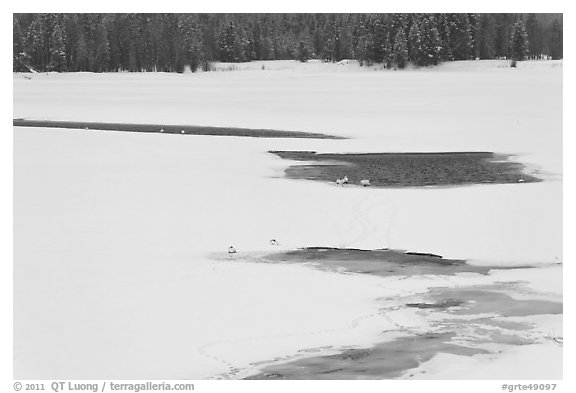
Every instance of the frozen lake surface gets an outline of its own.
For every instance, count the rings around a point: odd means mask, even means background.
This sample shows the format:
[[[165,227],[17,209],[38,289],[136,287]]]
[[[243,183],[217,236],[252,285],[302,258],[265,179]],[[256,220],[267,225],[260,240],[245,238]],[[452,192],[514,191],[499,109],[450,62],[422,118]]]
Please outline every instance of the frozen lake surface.
[[[407,72],[391,72],[317,63],[278,62],[278,67],[197,74],[14,74],[14,118],[67,121],[206,126],[315,132],[352,139],[253,138],[167,135],[46,128],[14,127],[14,377],[18,379],[163,379],[244,378],[277,361],[333,355],[338,348],[359,349],[394,343],[398,336],[435,334],[436,328],[450,319],[475,321],[479,328],[529,326],[522,336],[530,345],[479,343],[473,356],[467,349],[436,354],[413,366],[413,378],[443,379],[562,378],[562,346],[552,339],[562,337],[562,314],[553,313],[517,316],[449,315],[439,310],[396,306],[441,301],[429,298],[434,288],[462,288],[513,283],[504,293],[517,299],[561,303],[562,299],[562,70],[561,62],[524,62],[515,70],[496,62],[461,62]],[[282,178],[288,166],[300,163],[268,154],[271,150],[327,153],[436,152],[492,152],[506,155],[525,166],[524,172],[544,181],[521,184],[487,184],[450,188],[340,188],[324,183]],[[476,265],[518,267],[481,274],[466,272],[448,276],[384,277],[319,270],[306,265],[250,261],[248,257],[314,246],[367,249],[387,248],[435,254]],[[218,258],[232,245],[239,251],[234,257]],[[464,344],[447,335],[440,335],[451,346]],[[280,246],[268,244],[273,237]]]

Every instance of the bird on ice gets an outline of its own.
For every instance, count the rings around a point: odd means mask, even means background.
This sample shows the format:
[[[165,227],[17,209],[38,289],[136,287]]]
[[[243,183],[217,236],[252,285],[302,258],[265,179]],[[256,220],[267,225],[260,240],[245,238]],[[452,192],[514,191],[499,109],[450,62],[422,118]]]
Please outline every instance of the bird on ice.
[[[336,184],[342,186],[348,184],[349,180],[346,175],[341,179],[336,179]]]
[[[236,253],[236,249],[232,246],[231,245],[228,249],[228,253],[230,254],[234,254]]]

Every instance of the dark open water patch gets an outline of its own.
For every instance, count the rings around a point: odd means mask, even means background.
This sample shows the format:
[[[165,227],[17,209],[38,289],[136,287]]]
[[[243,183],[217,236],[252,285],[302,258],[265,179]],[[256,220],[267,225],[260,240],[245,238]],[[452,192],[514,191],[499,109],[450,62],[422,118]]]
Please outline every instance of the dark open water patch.
[[[400,187],[445,186],[480,184],[528,183],[542,181],[539,178],[523,173],[524,165],[520,163],[509,161],[509,155],[497,154],[490,152],[453,152],[431,153],[396,153],[320,154],[310,151],[269,151],[282,158],[299,161],[317,162],[317,164],[293,165],[285,170],[285,176],[289,178],[333,182],[347,175],[350,184],[360,185],[361,179],[368,179],[373,187]]]
[[[508,294],[519,290],[522,294],[522,283],[507,282],[484,285],[433,288],[427,293],[396,297],[392,305],[388,304],[389,299],[381,299],[385,302],[379,312],[383,314],[404,309],[418,309],[417,313],[426,321],[431,321],[424,331],[416,332],[390,319],[397,327],[398,332],[408,335],[365,348],[341,348],[336,354],[311,356],[281,363],[273,362],[263,366],[258,373],[245,379],[323,380],[328,379],[342,380],[361,379],[389,379],[403,376],[410,378],[409,370],[416,368],[441,352],[464,356],[493,353],[494,344],[509,345],[528,345],[544,340],[530,322],[509,320],[510,317],[563,314],[563,302],[534,299],[516,299]],[[372,250],[311,247],[263,256],[263,261],[291,263],[315,263],[317,267],[328,269],[386,276],[402,275],[407,276],[426,274],[439,275],[450,275],[466,272],[486,274],[492,269],[513,269],[530,267],[472,266],[463,260],[445,259],[439,255],[424,253],[410,253],[386,249]]]
[[[91,122],[65,121],[37,120],[13,119],[13,126],[29,127],[63,128],[68,129],[93,130],[135,132],[156,133],[194,135],[229,136],[267,138],[297,138],[320,139],[346,139],[341,137],[318,133],[311,133],[295,131],[283,131],[267,129],[256,129],[221,127],[214,127],[183,125],[134,124],[130,123],[113,123]]]
[[[398,377],[405,371],[417,367],[422,363],[429,360],[439,353],[447,353],[465,356],[488,353],[486,350],[456,345],[449,342],[456,334],[452,332],[446,332],[437,334],[427,334],[410,337],[404,337],[388,342],[382,343],[370,348],[352,349],[345,350],[338,354],[301,359],[292,362],[266,367],[261,373],[245,378],[258,380],[267,379],[294,380],[319,380],[388,379]]]
[[[342,248],[318,247],[310,247],[266,255],[262,259],[269,262],[300,263],[316,263],[317,267],[329,270],[344,270],[351,273],[370,274],[384,277],[391,276],[440,275],[454,275],[460,273],[467,273],[488,274],[491,269],[509,269],[526,268],[526,266],[476,266],[468,264],[465,260],[447,259],[438,255],[423,253],[407,252],[400,250],[381,249],[373,250]]]
[[[323,379],[349,380],[354,379],[389,379],[401,376],[412,377],[408,372],[441,353],[447,353],[463,356],[493,353],[494,344],[521,346],[541,342],[545,337],[538,338],[529,322],[510,321],[506,317],[514,317],[547,314],[562,314],[562,302],[535,300],[517,300],[501,291],[514,289],[508,284],[489,285],[459,288],[435,288],[426,295],[412,295],[417,298],[424,296],[429,302],[407,303],[407,307],[417,307],[425,313],[443,313],[447,318],[434,318],[426,333],[413,333],[399,326],[399,330],[409,333],[410,337],[401,337],[366,348],[342,349],[336,354],[316,356],[265,366],[256,374],[245,379],[284,379],[288,380]],[[387,313],[388,309],[382,309],[381,313]],[[473,317],[461,319],[463,315]]]
[[[446,312],[456,315],[472,315],[495,314],[505,317],[521,317],[533,315],[552,314],[563,314],[563,304],[559,302],[544,300],[538,300],[532,299],[526,300],[514,298],[503,292],[510,289],[510,285],[491,285],[489,286],[478,286],[467,288],[458,288],[454,289],[442,288],[433,288],[428,295],[432,302],[412,303],[406,305],[410,307],[414,307],[422,309],[429,308],[445,309]]]

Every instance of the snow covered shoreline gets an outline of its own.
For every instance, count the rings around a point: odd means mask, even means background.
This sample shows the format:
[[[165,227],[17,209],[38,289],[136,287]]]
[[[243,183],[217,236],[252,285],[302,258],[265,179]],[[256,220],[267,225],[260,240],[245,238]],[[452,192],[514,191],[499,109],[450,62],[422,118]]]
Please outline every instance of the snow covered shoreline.
[[[228,261],[214,262],[209,255],[233,244],[240,253],[265,250],[272,236],[286,249],[318,245],[370,248],[393,247],[471,260],[476,264],[556,264],[562,257],[562,69],[543,62],[513,70],[495,67],[476,67],[476,61],[473,66],[413,72],[299,72],[292,70],[190,74],[34,74],[31,79],[14,76],[14,118],[246,127],[319,132],[354,138],[349,140],[271,140],[126,134],[14,128],[14,292],[15,376],[19,378],[208,378],[262,361],[297,353],[300,349],[375,344],[388,322],[379,314],[376,299],[383,296],[382,279],[320,272],[301,266],[274,266]],[[278,177],[290,163],[266,153],[270,150],[312,150],[323,152],[489,151],[515,154],[547,181],[526,185],[490,185],[438,190],[378,190],[344,189]],[[537,273],[501,273],[493,278],[526,282],[527,288],[561,297],[561,268],[549,268]],[[561,332],[561,318],[535,321],[542,331]],[[431,360],[426,376],[456,377]],[[415,280],[413,286],[399,285],[398,290],[416,293],[428,287]],[[544,343],[536,349],[517,348],[521,355],[550,350]],[[467,360],[473,370],[484,364],[482,358]],[[458,277],[451,283],[462,286],[468,278]],[[49,360],[55,351],[61,354],[59,363]],[[500,364],[509,367],[510,356],[506,355]],[[481,379],[498,375],[487,371]]]

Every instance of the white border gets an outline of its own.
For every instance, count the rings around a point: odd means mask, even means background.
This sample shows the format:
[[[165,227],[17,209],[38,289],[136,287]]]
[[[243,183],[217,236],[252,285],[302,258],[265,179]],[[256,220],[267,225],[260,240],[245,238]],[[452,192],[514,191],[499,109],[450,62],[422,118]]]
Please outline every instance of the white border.
[[[13,392],[12,365],[12,307],[13,289],[12,285],[13,237],[12,209],[13,161],[12,115],[13,109],[11,63],[10,59],[12,34],[9,30],[13,12],[346,12],[564,12],[564,143],[564,200],[564,319],[566,338],[564,348],[564,381],[550,381],[558,384],[557,392],[576,392],[576,380],[573,369],[576,363],[574,356],[573,334],[576,330],[572,308],[574,304],[574,289],[572,278],[576,277],[573,242],[575,233],[573,224],[575,199],[572,168],[576,168],[574,160],[575,152],[574,101],[573,47],[574,5],[566,1],[540,1],[506,2],[495,0],[485,0],[472,4],[454,0],[427,2],[422,1],[382,2],[357,0],[339,5],[307,0],[292,0],[282,3],[257,0],[206,2],[170,2],[152,3],[103,0],[88,3],[69,0],[38,1],[37,0],[2,5],[3,24],[2,47],[3,58],[2,69],[3,92],[2,97],[3,126],[0,132],[2,190],[0,194],[2,201],[0,248],[2,252],[0,260],[0,303],[2,308],[1,369],[1,380],[0,391]],[[270,392],[319,391],[406,392],[500,392],[502,381],[271,381],[195,381],[197,391]],[[516,381],[524,384],[529,381]]]

